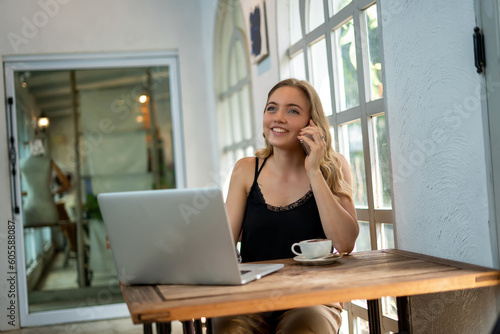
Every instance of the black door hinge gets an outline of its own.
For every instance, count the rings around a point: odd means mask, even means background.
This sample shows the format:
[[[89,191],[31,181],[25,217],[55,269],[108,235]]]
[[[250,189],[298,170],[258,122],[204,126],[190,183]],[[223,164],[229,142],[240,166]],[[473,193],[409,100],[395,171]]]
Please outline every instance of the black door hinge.
[[[485,66],[486,66],[485,53],[484,36],[479,27],[475,27],[474,30],[473,38],[474,52],[475,64],[477,71],[477,73],[482,73]]]

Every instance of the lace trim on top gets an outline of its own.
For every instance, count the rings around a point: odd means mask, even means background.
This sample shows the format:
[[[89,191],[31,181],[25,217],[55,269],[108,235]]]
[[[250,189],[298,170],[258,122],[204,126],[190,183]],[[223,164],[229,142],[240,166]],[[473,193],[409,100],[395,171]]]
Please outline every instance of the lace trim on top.
[[[260,187],[256,181],[256,184],[255,184],[258,197],[265,204],[266,204],[268,210],[276,212],[279,212],[288,211],[298,207],[306,203],[313,195],[312,189],[309,189],[309,190],[306,194],[296,201],[288,205],[284,206],[274,206],[266,203]]]

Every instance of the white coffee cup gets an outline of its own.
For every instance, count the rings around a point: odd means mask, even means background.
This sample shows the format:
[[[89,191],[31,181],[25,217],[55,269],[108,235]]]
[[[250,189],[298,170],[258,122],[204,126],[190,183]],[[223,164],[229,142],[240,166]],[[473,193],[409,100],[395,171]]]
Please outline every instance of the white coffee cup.
[[[297,255],[310,259],[318,258],[326,256],[330,254],[332,250],[332,241],[328,239],[308,239],[310,240],[305,240],[298,243],[294,243],[291,248],[292,252]],[[301,252],[300,253],[295,250],[296,245],[300,248]]]

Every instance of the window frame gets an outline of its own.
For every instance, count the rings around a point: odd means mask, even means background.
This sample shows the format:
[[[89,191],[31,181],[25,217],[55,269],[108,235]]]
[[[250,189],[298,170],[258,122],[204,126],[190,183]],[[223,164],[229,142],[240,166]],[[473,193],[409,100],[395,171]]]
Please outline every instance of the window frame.
[[[149,52],[123,52],[101,53],[34,55],[6,56],[3,60],[6,96],[12,97],[16,94],[14,78],[16,71],[70,70],[130,67],[163,66],[169,66],[172,127],[173,131],[173,143],[175,167],[175,180],[177,188],[186,188],[186,176],[182,119],[182,112],[179,69],[179,57],[177,51],[151,51]],[[25,253],[25,244],[31,237],[25,239],[22,213],[14,215],[15,230],[17,250],[16,259],[18,280],[19,320],[22,327],[81,321],[107,319],[126,316],[128,312],[125,303],[101,305],[103,312],[94,313],[95,306],[80,306],[66,309],[46,311],[30,312],[28,300],[28,283],[26,273],[30,268],[26,268]],[[14,177],[11,173],[11,191],[12,201],[22,203],[20,190],[21,186],[20,174],[18,171]],[[7,121],[12,124],[17,124],[17,99],[13,99],[12,114],[7,113]],[[13,126],[12,133],[7,134],[14,138],[14,147],[19,148],[17,127]],[[15,158],[15,166],[19,167],[19,157],[18,154]],[[17,189],[17,194],[12,190]]]
[[[334,15],[330,15],[330,0],[323,0],[324,22],[311,31],[307,31],[308,25],[308,10],[309,0],[277,1],[277,13],[286,13],[277,17],[278,26],[284,26],[289,27],[290,13],[290,1],[299,1],[299,13],[302,37],[290,46],[289,29],[283,29],[279,31],[278,48],[280,55],[280,76],[282,80],[293,75],[292,59],[299,54],[303,54],[306,80],[311,80],[311,75],[309,65],[309,47],[320,39],[325,39],[326,45],[331,101],[321,101],[324,103],[331,103],[332,115],[327,116],[330,125],[333,129],[334,149],[338,152],[340,139],[339,135],[341,126],[359,120],[361,124],[363,156],[367,197],[367,208],[356,207],[358,220],[368,222],[370,233],[370,246],[372,250],[379,249],[382,224],[391,224],[395,231],[393,196],[391,183],[391,208],[376,208],[374,195],[376,176],[376,143],[374,137],[373,117],[387,115],[385,104],[385,91],[380,99],[371,100],[368,38],[366,31],[365,10],[376,4],[377,0],[353,0]],[[360,104],[337,113],[336,89],[338,82],[335,71],[335,63],[332,34],[350,20],[353,20],[356,48],[357,78],[359,100]],[[349,332],[353,334],[353,326],[355,318],[368,319],[366,309],[353,303],[345,303],[345,310],[349,315]],[[397,332],[397,320],[389,316],[380,314],[382,327],[387,331]],[[381,50],[382,39],[380,6],[377,5],[378,33],[379,46]],[[381,54],[381,62],[383,71],[383,54]],[[394,244],[397,249],[397,241],[394,236]],[[386,118],[386,132],[389,131]],[[382,82],[385,77],[382,71]],[[389,175],[391,175],[390,164]]]
[[[241,6],[237,0],[221,0],[219,4],[216,23],[218,28],[216,32],[215,50],[225,55],[226,62],[220,61],[215,63],[215,73],[219,73],[221,79],[216,85],[216,98],[217,128],[219,133],[218,148],[218,156],[221,170],[219,180],[226,198],[229,185],[229,181],[232,170],[237,160],[248,155],[250,151],[254,153],[257,146],[257,139],[255,129],[251,72],[247,37],[245,33],[246,28],[243,17]],[[237,62],[235,67],[244,71],[243,76],[239,77],[236,82],[232,84],[231,73],[231,67],[233,59]],[[232,119],[239,113],[241,136],[239,140],[235,140],[234,131],[235,123]],[[223,29],[228,26],[226,20],[230,20],[232,31],[229,38],[225,42]],[[250,137],[245,139],[245,119],[249,119]],[[236,55],[239,42],[243,49],[243,53],[241,58]],[[246,89],[248,94],[248,106],[243,101]],[[232,99],[236,99],[238,107],[234,109]],[[221,117],[228,117],[226,123],[222,125]],[[248,112],[248,117],[244,117],[244,112]]]

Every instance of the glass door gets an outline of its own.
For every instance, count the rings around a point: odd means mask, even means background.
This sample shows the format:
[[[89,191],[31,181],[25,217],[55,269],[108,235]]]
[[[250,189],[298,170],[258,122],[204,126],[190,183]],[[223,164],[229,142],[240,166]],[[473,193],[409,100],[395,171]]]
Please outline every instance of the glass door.
[[[12,97],[9,119],[16,143],[18,172],[14,181],[18,192],[13,195],[21,210],[15,217],[17,245],[21,326],[25,326],[72,321],[94,320],[128,315],[121,293],[111,251],[106,244],[106,233],[97,202],[98,193],[184,187],[184,174],[176,56],[172,54],[151,54],[117,55],[51,58],[10,59],[5,63],[7,97]]]

